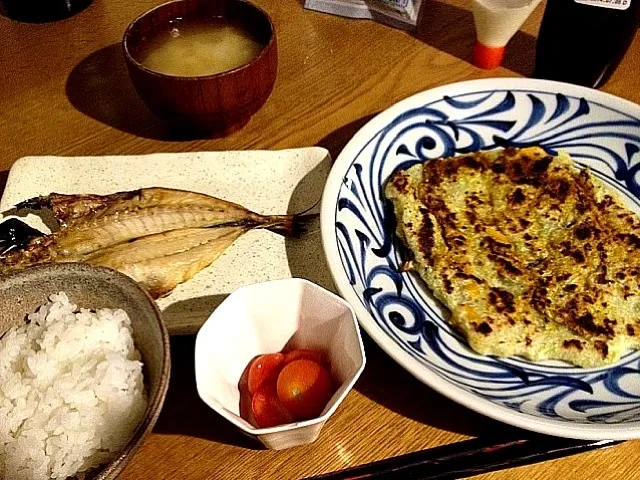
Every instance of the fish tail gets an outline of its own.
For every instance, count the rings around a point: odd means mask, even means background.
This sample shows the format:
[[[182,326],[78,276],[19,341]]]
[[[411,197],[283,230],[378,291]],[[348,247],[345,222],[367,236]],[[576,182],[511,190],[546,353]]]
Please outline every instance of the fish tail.
[[[314,220],[318,218],[319,214],[293,214],[295,215],[269,216],[264,218],[264,222],[257,226],[257,228],[267,229],[275,233],[288,237],[299,238],[309,231],[309,227]]]

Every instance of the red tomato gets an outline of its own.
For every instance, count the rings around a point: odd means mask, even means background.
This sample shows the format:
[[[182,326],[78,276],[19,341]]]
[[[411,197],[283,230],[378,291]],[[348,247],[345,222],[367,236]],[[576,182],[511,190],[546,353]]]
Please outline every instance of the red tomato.
[[[261,355],[255,358],[250,365],[248,375],[248,392],[253,395],[258,389],[262,385],[268,382],[274,383],[277,378],[284,360],[284,355],[281,353],[274,353]]]
[[[259,428],[266,428],[294,422],[294,418],[282,405],[278,398],[276,387],[275,383],[268,383],[260,386],[253,396],[252,401],[252,411],[254,420]]]
[[[251,407],[252,400],[251,395],[248,390],[248,373],[251,363],[251,361],[246,367],[242,374],[238,384],[238,388],[240,396],[239,409],[241,417],[246,420],[250,423],[255,425],[255,421],[252,415],[252,405]]]
[[[306,359],[311,360],[323,366],[327,366],[328,364],[326,357],[324,353],[316,350],[304,349],[296,349],[288,352],[284,352],[284,363],[285,365],[295,360],[302,359]]]
[[[334,392],[332,377],[326,368],[316,362],[306,359],[297,359],[284,366],[277,379],[277,394],[283,406],[301,420],[313,418],[320,414],[330,399]]]

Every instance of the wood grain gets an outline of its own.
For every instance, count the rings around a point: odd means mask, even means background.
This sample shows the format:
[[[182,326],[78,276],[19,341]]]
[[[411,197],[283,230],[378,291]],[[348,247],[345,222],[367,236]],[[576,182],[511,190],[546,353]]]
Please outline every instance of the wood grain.
[[[139,14],[163,0],[95,0],[90,7],[73,18],[53,24],[22,24],[0,17],[0,170],[6,170],[23,155],[94,155],[234,149],[269,149],[322,145],[337,155],[346,142],[371,116],[404,97],[434,86],[473,78],[528,75],[532,69],[536,35],[543,7],[539,7],[510,44],[504,67],[491,72],[478,70],[469,63],[475,35],[467,0],[425,0],[421,25],[414,35],[368,21],[355,21],[302,9],[302,0],[254,0],[270,14],[276,27],[280,57],[275,90],[262,108],[242,130],[222,139],[183,141],[171,137],[165,126],[152,115],[135,94],[127,75],[119,43],[126,25]],[[371,341],[366,342],[368,365],[360,381],[313,445],[280,452],[263,451],[205,406],[196,395],[193,371],[193,337],[172,339],[173,372],[168,397],[156,428],[120,478],[133,480],[152,479],[216,480],[233,479],[296,479],[477,436],[502,436],[514,431],[455,404],[421,384],[399,367]],[[563,478],[567,480],[640,478],[640,469],[635,452],[640,443],[633,441],[605,450],[474,477],[482,480]],[[640,37],[638,33],[630,51],[604,90],[640,103]]]

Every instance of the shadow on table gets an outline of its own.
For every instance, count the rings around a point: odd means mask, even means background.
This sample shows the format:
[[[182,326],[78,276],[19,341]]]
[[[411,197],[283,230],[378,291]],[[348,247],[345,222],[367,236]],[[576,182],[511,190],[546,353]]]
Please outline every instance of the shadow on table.
[[[302,179],[295,188],[288,205],[288,214],[304,212],[315,214],[320,213],[320,203],[327,176],[331,166],[330,161],[334,161],[346,144],[360,128],[376,114],[372,114],[356,120],[334,131],[319,141],[316,146],[325,148],[329,151],[331,158],[322,162]],[[336,291],[324,253],[320,229],[320,221],[319,216],[307,223],[307,233],[300,239],[286,238],[285,243],[287,259],[292,276],[307,279],[331,291]]]
[[[423,0],[418,27],[414,33],[416,38],[433,47],[468,63],[472,63],[472,54],[476,37],[473,14],[468,10],[448,4],[440,0]],[[536,38],[519,30],[511,40],[507,48],[503,65],[507,69],[525,76],[529,76],[533,73]]]
[[[86,115],[100,122],[122,131],[141,137],[159,140],[190,140],[191,138],[177,136],[169,130],[168,126],[151,112],[137,95],[128,74],[121,45],[117,43],[103,48],[91,54],[74,67],[67,80],[66,87],[66,95],[73,106]]]
[[[287,263],[292,277],[306,279],[327,289],[334,290],[333,281],[324,254],[321,238],[319,213],[322,194],[331,165],[331,158],[327,155],[324,159],[303,177],[294,188],[287,207],[287,214],[295,214],[303,212],[308,216],[304,222],[305,233],[299,238],[285,238],[285,247]]]
[[[332,160],[335,162],[337,157],[352,137],[368,122],[380,112],[375,112],[377,113],[370,114],[351,122],[335,130],[320,140],[316,145],[325,148],[330,152]]]
[[[155,433],[191,436],[253,450],[263,449],[261,444],[243,434],[233,425],[210,408],[199,398],[196,387],[194,361],[195,336],[178,336],[171,338],[171,353],[172,363],[170,384],[164,405],[158,420],[154,428]]]
[[[0,196],[4,193],[4,189],[5,189],[9,173],[9,170],[2,170],[4,171],[0,171]]]
[[[170,335],[189,335],[196,334],[199,329],[213,312],[228,296],[227,294],[217,294],[191,298],[178,301],[167,306],[162,312],[163,318],[168,329]]]
[[[367,362],[364,372],[354,388],[359,392],[375,402],[403,416],[439,429],[475,437],[492,438],[529,438],[530,433],[490,419],[468,409],[443,396],[420,382],[384,353],[370,337],[363,333],[363,338],[367,356]]]

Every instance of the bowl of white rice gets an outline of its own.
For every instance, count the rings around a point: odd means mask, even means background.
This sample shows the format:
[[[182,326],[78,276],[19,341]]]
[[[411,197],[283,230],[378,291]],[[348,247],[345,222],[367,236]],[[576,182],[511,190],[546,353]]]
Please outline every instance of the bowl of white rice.
[[[69,263],[47,265],[0,277],[0,478],[15,480],[79,479],[86,480],[115,479],[124,468],[157,420],[169,384],[170,358],[168,334],[155,302],[129,277],[109,269]]]

